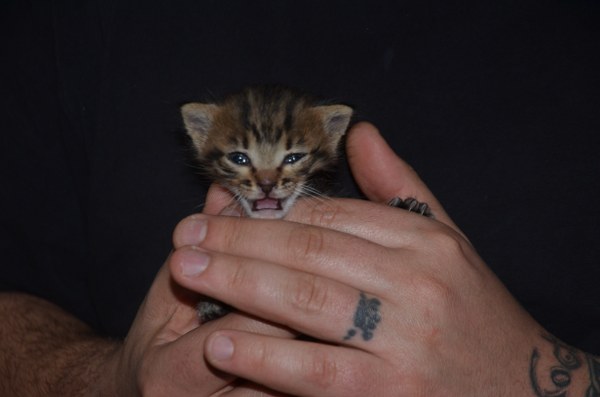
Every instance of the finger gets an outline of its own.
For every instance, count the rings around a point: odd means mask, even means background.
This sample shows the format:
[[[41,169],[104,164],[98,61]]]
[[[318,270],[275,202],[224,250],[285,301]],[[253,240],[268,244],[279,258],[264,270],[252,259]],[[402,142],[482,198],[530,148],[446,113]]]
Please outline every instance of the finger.
[[[435,222],[431,219],[418,214],[393,207],[379,204],[364,200],[348,199],[333,199],[318,201],[300,199],[287,216],[285,220],[331,229],[358,237],[389,248],[413,247],[423,243],[421,234],[414,232],[429,230],[440,227],[439,223]]]
[[[136,335],[143,339],[155,338],[154,334],[150,335],[144,330],[151,329],[162,329],[165,335],[163,338],[169,341],[194,329],[198,324],[194,306],[198,295],[194,292],[172,283],[169,268],[165,263],[160,269],[137,313],[136,318],[129,333],[131,335]],[[164,324],[167,317],[171,320]],[[172,259],[170,255],[166,263]]]
[[[135,320],[128,334],[129,345],[133,350],[133,354],[145,356],[139,360],[142,367],[138,371],[138,383],[148,390],[164,390],[165,385],[160,383],[168,379],[170,383],[174,379],[182,380],[172,385],[173,389],[178,391],[179,395],[193,395],[179,393],[180,389],[190,385],[197,386],[207,382],[213,384],[216,389],[227,384],[229,379],[216,377],[212,372],[208,371],[206,364],[201,358],[202,351],[200,347],[208,334],[205,330],[201,343],[196,342],[188,343],[191,337],[198,336],[198,319],[195,308],[195,304],[198,294],[174,283],[170,275],[169,266],[163,266],[157,275],[147,295],[138,312]]]
[[[386,274],[384,264],[390,260],[390,250],[372,242],[349,234],[298,223],[246,218],[216,217],[197,214],[205,224],[204,239],[196,245],[207,251],[224,253],[234,256],[251,258],[278,264],[331,278],[353,286],[359,280],[375,280],[386,285],[383,274]],[[396,253],[396,261],[400,260],[403,255]],[[363,266],[367,262],[371,266]]]
[[[382,301],[348,285],[326,278],[261,261],[214,253],[209,254],[194,247],[187,247],[173,253],[172,273],[177,282],[188,288],[222,301],[242,311],[283,324],[302,333],[322,340],[365,347],[369,342],[369,350],[376,350],[381,339],[373,337],[382,333],[378,328],[382,315]],[[361,283],[369,284],[368,280]]]
[[[229,191],[225,188],[218,184],[212,183],[207,193],[205,207],[204,205],[203,213],[215,215],[220,214],[233,216],[239,216],[241,212],[237,203]],[[223,214],[223,211],[227,211],[229,213]]]
[[[227,216],[238,217],[242,216],[242,211],[231,195],[228,190],[217,184],[212,184],[208,190],[206,202],[203,212],[214,215],[218,214]],[[183,219],[176,227],[173,234],[173,244],[176,249],[183,246],[190,245],[196,245],[204,238],[205,222],[202,218],[194,214]]]
[[[160,382],[165,382],[165,371],[172,371],[167,375],[168,381],[176,385],[180,394],[183,388],[191,395],[197,395],[198,390],[214,393],[222,389],[236,378],[230,374],[215,372],[203,358],[203,345],[208,335],[219,329],[230,329],[275,336],[279,338],[290,338],[296,336],[287,329],[260,321],[241,314],[233,313],[232,314],[211,322],[181,336],[175,342],[156,347],[154,357],[147,361],[151,363],[143,373],[142,384],[151,385],[153,381]],[[176,363],[176,365],[166,366],[152,365],[157,362],[166,363]]]
[[[285,340],[248,333],[228,331],[219,331],[209,337],[205,345],[205,357],[216,368],[249,380],[275,390],[297,396],[348,396],[385,395],[380,387],[386,387],[384,380],[391,377],[382,368],[380,360],[374,356],[359,350],[294,340]]]
[[[152,357],[141,361],[145,367],[140,372],[140,383],[151,389],[164,389],[165,385],[160,383],[168,379],[179,392],[181,388],[190,387],[189,395],[197,395],[197,390],[204,390],[204,386],[218,391],[233,379],[230,375],[216,374],[208,368],[202,354],[202,348],[205,338],[212,332],[220,328],[235,329],[272,335],[282,338],[296,337],[287,328],[267,323],[261,320],[238,314],[232,314],[200,327],[196,308],[198,294],[173,281],[169,266],[165,265],[159,271],[140,309],[129,333],[129,338],[136,339],[136,347]],[[166,263],[170,263],[172,256],[171,254]],[[164,365],[155,365],[160,362]]]
[[[437,226],[430,224],[432,220],[418,214],[362,200],[344,199],[332,199],[317,201],[300,199],[285,219],[297,222],[335,230],[368,240],[374,243],[391,248],[415,245],[419,243],[420,235],[414,232],[418,230],[428,230]],[[206,218],[198,215],[191,215],[180,222],[176,227],[173,234],[173,243],[175,248],[190,245],[198,245],[205,239],[207,223]],[[260,234],[263,228],[256,228],[256,234]]]
[[[246,384],[237,385],[230,390],[218,395],[220,397],[293,397],[293,396],[270,390],[260,385],[249,383],[244,383]]]
[[[206,235],[207,225],[206,217],[198,214],[194,214],[187,217],[178,223],[174,230],[172,238],[173,238],[173,245],[175,249],[185,246],[197,245],[204,240]]]
[[[348,159],[353,175],[361,190],[371,200],[386,203],[394,197],[406,198],[411,197],[428,204],[435,218],[458,230],[456,226],[448,216],[438,201],[412,168],[408,164],[398,157],[388,145],[375,127],[369,123],[362,122],[353,126],[349,132],[346,147]]]

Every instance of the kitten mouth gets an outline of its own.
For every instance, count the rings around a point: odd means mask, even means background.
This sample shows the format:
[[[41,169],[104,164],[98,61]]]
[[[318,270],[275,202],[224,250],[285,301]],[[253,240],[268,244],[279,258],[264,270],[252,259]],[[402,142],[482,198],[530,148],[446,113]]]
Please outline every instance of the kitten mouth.
[[[275,199],[266,197],[262,199],[258,199],[253,202],[252,211],[270,210],[282,210],[281,199]]]
[[[247,215],[253,218],[268,219],[283,219],[295,201],[297,194],[280,198],[265,197],[258,199],[244,199],[240,201],[245,210]]]

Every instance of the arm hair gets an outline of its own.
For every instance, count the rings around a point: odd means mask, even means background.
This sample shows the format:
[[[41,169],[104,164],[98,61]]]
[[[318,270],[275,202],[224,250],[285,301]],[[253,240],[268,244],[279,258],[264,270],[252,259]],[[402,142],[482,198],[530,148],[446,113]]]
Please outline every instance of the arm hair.
[[[19,293],[0,293],[0,396],[116,396],[115,384],[116,380],[116,362],[121,343],[102,338],[94,334],[90,327],[52,303],[33,296]]]

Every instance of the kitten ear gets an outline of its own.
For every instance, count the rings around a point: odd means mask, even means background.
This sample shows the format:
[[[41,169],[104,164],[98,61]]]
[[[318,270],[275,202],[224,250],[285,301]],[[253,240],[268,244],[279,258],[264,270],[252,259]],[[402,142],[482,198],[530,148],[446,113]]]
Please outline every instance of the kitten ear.
[[[332,150],[336,149],[340,140],[346,131],[353,113],[353,109],[347,105],[327,105],[314,107],[314,109],[322,119],[323,127],[332,139]]]
[[[200,150],[206,141],[209,132],[213,125],[215,115],[220,107],[214,104],[193,103],[189,103],[181,106],[181,112],[185,127],[188,134],[191,138],[196,148]]]

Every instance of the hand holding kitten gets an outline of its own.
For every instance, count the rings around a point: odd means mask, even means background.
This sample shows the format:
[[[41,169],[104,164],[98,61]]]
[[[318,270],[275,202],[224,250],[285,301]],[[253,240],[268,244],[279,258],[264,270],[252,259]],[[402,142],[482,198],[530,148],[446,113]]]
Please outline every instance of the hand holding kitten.
[[[242,311],[287,327],[315,339],[310,341],[268,336],[252,332],[221,330],[210,335],[205,344],[205,357],[215,368],[283,393],[302,396],[407,396],[536,395],[538,387],[552,377],[545,366],[552,361],[552,347],[542,335],[542,328],[518,304],[479,257],[474,249],[412,169],[393,154],[372,126],[361,124],[354,127],[348,142],[349,159],[359,185],[371,200],[383,202],[394,196],[416,196],[430,204],[436,220],[360,200],[335,199],[317,205],[300,203],[289,213],[288,222],[209,216],[200,218],[203,225],[202,239],[185,234],[184,230],[199,219],[184,220],[175,232],[175,239],[186,239],[187,245],[175,251],[170,262],[172,276],[184,287],[223,301]],[[185,274],[182,259],[189,262],[203,261],[202,270]],[[543,366],[533,365],[534,351],[542,357]],[[246,395],[241,389],[228,395]],[[585,387],[585,382],[572,387]],[[373,176],[386,174],[384,179]]]
[[[206,337],[216,330],[223,329],[234,329],[282,338],[296,336],[287,328],[239,313],[234,313],[199,327],[196,306],[198,296],[173,282],[168,266],[163,266],[157,275],[139,310],[126,339],[106,363],[106,392],[98,395],[115,396],[176,396],[180,397],[221,396],[232,388],[231,384],[236,380],[236,376],[215,372],[203,358],[203,348]],[[205,212],[215,214],[230,201],[229,195],[215,186],[208,193],[209,205],[205,208]],[[175,252],[180,252],[189,241],[176,234],[174,244]],[[243,385],[238,383],[235,389],[237,393],[248,389],[248,396],[254,395],[255,385]],[[180,234],[194,235],[198,229],[183,229],[179,227]]]

